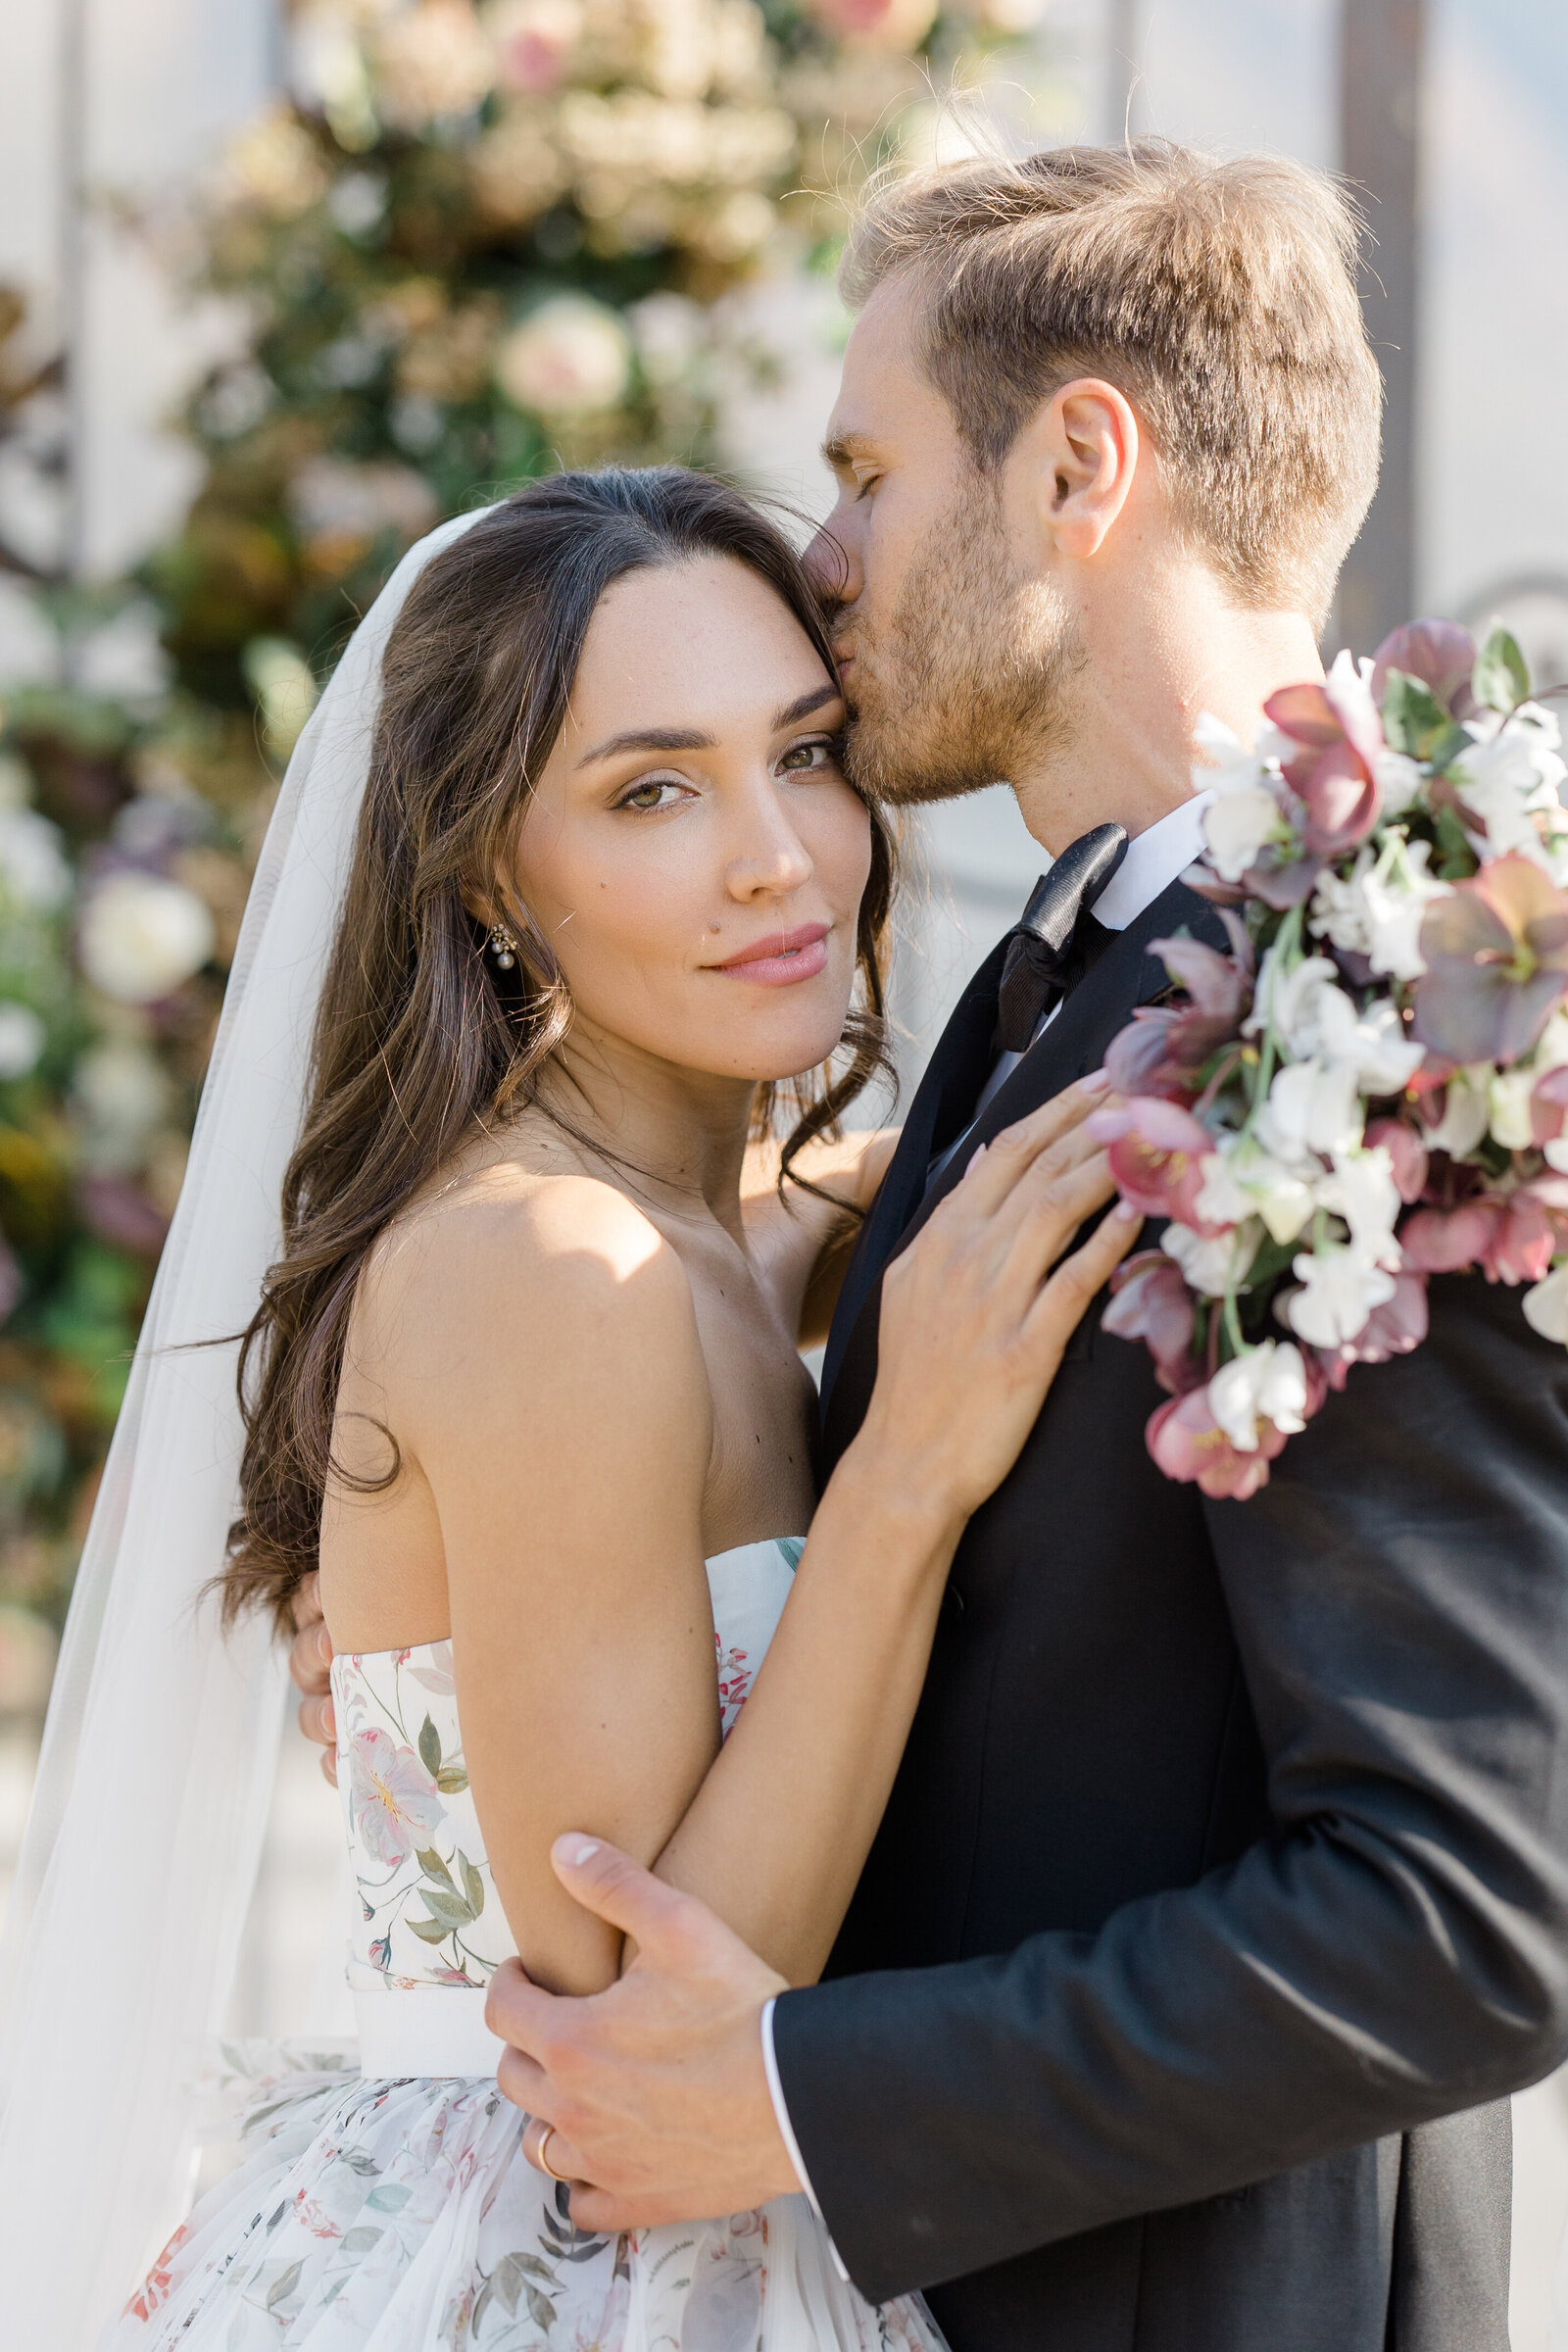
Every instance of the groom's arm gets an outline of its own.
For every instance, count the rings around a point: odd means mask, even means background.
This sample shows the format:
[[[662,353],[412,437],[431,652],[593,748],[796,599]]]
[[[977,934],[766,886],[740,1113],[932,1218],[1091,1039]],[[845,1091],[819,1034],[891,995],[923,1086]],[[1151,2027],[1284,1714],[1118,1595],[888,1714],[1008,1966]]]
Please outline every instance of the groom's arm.
[[[874,2298],[962,2274],[1127,2215],[1192,2201],[1502,2094],[1544,2075],[1568,2054],[1568,1357],[1528,1331],[1517,1296],[1469,1276],[1433,1284],[1431,1339],[1410,1357],[1353,1374],[1250,1501],[1208,1505],[1211,1536],[1269,1768],[1272,1836],[1195,1886],[1129,1904],[1095,1935],[1044,1934],[998,1959],[847,1980],[784,1995],[774,2016],[776,2057],[795,2135],[834,2238],[858,2284]]]

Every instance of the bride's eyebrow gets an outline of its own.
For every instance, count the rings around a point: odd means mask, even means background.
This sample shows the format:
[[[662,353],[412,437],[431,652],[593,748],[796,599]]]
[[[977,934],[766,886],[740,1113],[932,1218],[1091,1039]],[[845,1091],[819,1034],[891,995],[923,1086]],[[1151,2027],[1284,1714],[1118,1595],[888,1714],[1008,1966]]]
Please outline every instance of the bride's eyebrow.
[[[841,691],[837,685],[825,681],[822,685],[808,692],[774,712],[771,723],[772,731],[777,732],[792,725],[828,704],[841,700]]]
[[[713,749],[714,737],[699,730],[648,727],[620,731],[583,755],[574,764],[577,769],[631,752],[671,752]],[[841,700],[839,687],[825,681],[772,713],[771,731],[778,732],[828,704]]]
[[[575,764],[578,769],[629,752],[671,752],[713,748],[714,737],[698,730],[650,727],[630,729],[617,733],[582,756]]]

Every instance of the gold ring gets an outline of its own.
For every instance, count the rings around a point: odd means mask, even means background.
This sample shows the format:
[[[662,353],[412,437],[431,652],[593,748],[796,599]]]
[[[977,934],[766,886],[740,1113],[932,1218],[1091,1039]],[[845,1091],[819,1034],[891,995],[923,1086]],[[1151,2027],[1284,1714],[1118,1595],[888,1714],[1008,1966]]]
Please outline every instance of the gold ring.
[[[551,2178],[564,2184],[569,2184],[570,2177],[559,2173],[550,2163],[547,2152],[549,2141],[555,2133],[556,2128],[553,2124],[547,2124],[541,2136],[536,2153],[537,2163]]]

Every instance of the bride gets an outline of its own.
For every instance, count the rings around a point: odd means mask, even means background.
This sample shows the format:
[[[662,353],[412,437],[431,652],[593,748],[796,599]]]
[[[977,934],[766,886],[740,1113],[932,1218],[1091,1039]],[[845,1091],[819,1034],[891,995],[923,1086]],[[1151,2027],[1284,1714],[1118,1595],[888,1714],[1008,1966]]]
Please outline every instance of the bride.
[[[549,1986],[596,1989],[634,1956],[563,1891],[548,1857],[561,1831],[589,1825],[709,1903],[790,1983],[810,1982],[825,1962],[883,1807],[918,1696],[954,1545],[1021,1446],[1075,1322],[1133,1237],[1123,1212],[1060,1256],[1112,1188],[1079,1122],[1097,1098],[1090,1080],[981,1154],[884,1285],[880,1377],[864,1429],[819,1498],[810,1474],[813,1394],[797,1350],[823,1330],[847,1246],[886,1165],[891,1136],[838,1136],[837,1118],[877,1069],[890,845],[838,757],[844,708],[811,593],[785,542],[733,491],[664,468],[545,480],[416,550],[345,662],[279,812],[286,855],[264,868],[186,1193],[244,1196],[254,1179],[222,1126],[258,987],[292,985],[313,952],[294,867],[330,727],[340,879],[301,1010],[315,1013],[308,1069],[294,1069],[280,1253],[249,1274],[237,1513],[213,1569],[235,1642],[283,1627],[314,1573],[332,1644],[339,1788],[354,1882],[350,1950],[360,2068],[277,2061],[247,2115],[242,2154],[145,2273],[104,2340],[119,2352],[265,2346],[816,2352],[941,2343],[918,2300],[872,2310],[842,2278],[803,2196],[695,2228],[597,2239],[564,2219],[543,2144],[498,2092],[484,1986],[509,1954]],[[192,1356],[155,1352],[127,1449],[106,1482],[122,1577],[135,1569],[134,1501],[159,1380]],[[112,2109],[111,2165],[139,2164],[135,2103]],[[49,1884],[79,1793],[74,1781],[31,1916],[47,1936]],[[261,1048],[254,1088],[277,1088],[276,1038]]]

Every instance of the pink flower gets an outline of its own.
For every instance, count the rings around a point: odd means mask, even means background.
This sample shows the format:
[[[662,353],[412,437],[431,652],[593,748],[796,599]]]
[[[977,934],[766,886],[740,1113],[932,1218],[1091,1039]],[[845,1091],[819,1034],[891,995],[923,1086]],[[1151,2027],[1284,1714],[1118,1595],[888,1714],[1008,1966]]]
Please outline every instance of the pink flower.
[[[1475,708],[1470,688],[1477,651],[1471,632],[1450,621],[1427,619],[1399,626],[1386,638],[1375,656],[1370,691],[1374,702],[1381,710],[1391,671],[1396,669],[1426,684],[1440,703],[1460,720]]]
[[[1374,703],[1351,662],[1337,662],[1326,682],[1297,685],[1277,691],[1264,705],[1266,717],[1302,748],[1283,767],[1284,776],[1305,808],[1307,846],[1322,855],[1337,856],[1364,839],[1378,819],[1382,797],[1376,778],[1378,759],[1386,749]]]
[[[1419,1200],[1426,1187],[1429,1161],[1427,1151],[1415,1131],[1399,1119],[1384,1118],[1372,1122],[1366,1130],[1365,1143],[1368,1149],[1384,1148],[1389,1152],[1395,1184],[1402,1201],[1409,1204]]]
[[[1178,1267],[1162,1250],[1140,1252],[1119,1268],[1112,1280],[1113,1296],[1102,1318],[1102,1328],[1129,1341],[1143,1340],[1149,1347],[1160,1385],[1177,1396],[1203,1382],[1203,1372],[1190,1352],[1195,1320],[1195,1300]]]
[[[1203,1162],[1213,1155],[1213,1139],[1200,1121],[1176,1102],[1154,1096],[1142,1096],[1116,1107],[1094,1113],[1088,1123],[1089,1134],[1097,1141],[1107,1145],[1110,1170],[1123,1198],[1149,1215],[1173,1219],[1211,1239],[1227,1229],[1202,1220],[1196,1205],[1203,1184]]]
[[[352,1803],[360,1835],[368,1850],[388,1867],[402,1863],[443,1820],[445,1811],[434,1785],[414,1748],[397,1744],[385,1730],[373,1726],[354,1733],[350,1747]]]
[[[1334,1350],[1311,1350],[1308,1366],[1309,1381],[1314,1371],[1336,1392],[1344,1390],[1349,1367],[1356,1362],[1381,1363],[1415,1349],[1427,1337],[1429,1323],[1426,1273],[1404,1269],[1396,1275],[1393,1298],[1373,1309],[1359,1334]],[[1320,1396],[1307,1409],[1314,1411],[1322,1400]]]
[[[1287,1436],[1267,1420],[1258,1424],[1256,1447],[1249,1452],[1238,1449],[1215,1419],[1205,1385],[1157,1407],[1147,1426],[1146,1441],[1152,1457],[1166,1476],[1180,1483],[1199,1483],[1201,1492],[1212,1498],[1247,1499],[1268,1481],[1270,1461],[1283,1450]]]
[[[1151,942],[1150,954],[1161,956],[1174,981],[1188,993],[1185,1004],[1136,1008],[1130,1025],[1111,1042],[1104,1060],[1114,1089],[1125,1096],[1148,1095],[1179,1100],[1199,1093],[1200,1069],[1225,1043],[1239,1036],[1252,999],[1251,945],[1241,925],[1230,918],[1238,953],[1233,958],[1188,937]]]
[[[1461,882],[1428,907],[1419,934],[1419,951],[1428,968],[1414,991],[1414,1034],[1423,1044],[1464,1064],[1489,1060],[1509,1064],[1530,1051],[1568,986],[1568,900],[1534,860],[1516,852],[1488,862],[1473,879]]]
[[[1453,1208],[1427,1207],[1419,1210],[1400,1226],[1398,1236],[1405,1268],[1428,1274],[1457,1271],[1480,1262],[1491,1244],[1497,1216],[1497,1203],[1492,1200],[1470,1200]]]

